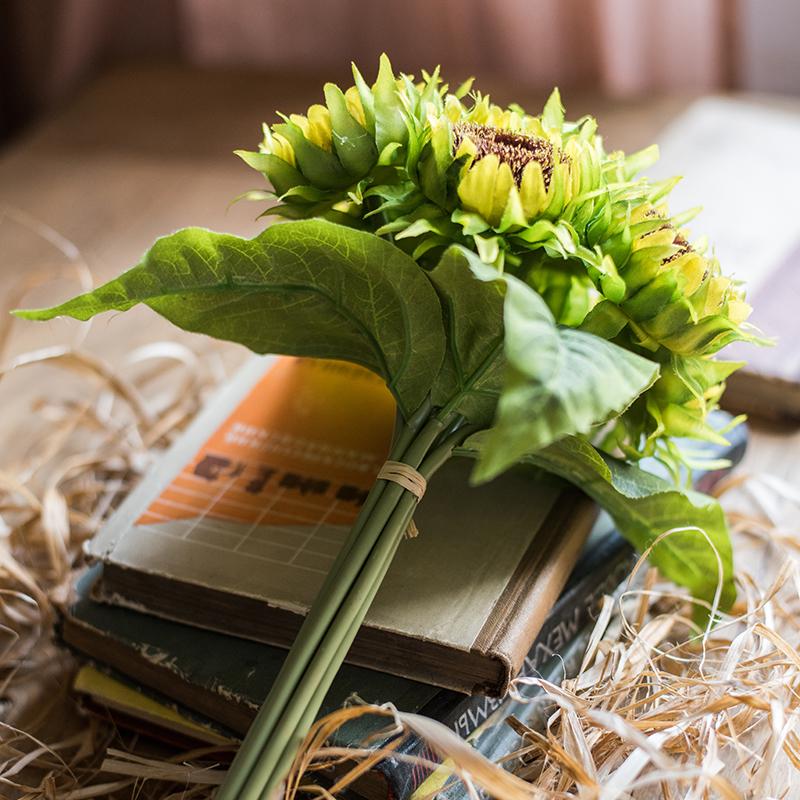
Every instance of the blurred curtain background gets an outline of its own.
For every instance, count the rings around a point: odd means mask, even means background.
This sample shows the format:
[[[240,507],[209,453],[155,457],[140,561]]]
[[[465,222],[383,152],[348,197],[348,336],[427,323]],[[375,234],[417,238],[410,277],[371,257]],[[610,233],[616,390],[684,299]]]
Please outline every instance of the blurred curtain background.
[[[532,86],[588,89],[613,96],[632,96],[656,92],[699,92],[733,88],[800,92],[800,3],[796,0],[487,0],[79,0],[4,0],[0,5],[0,136],[65,98],[98,67],[125,58],[156,58],[212,67],[249,66],[275,71],[332,72],[339,75],[351,59],[371,68],[381,50],[389,53],[396,67],[409,70],[440,62],[456,78],[475,73]]]

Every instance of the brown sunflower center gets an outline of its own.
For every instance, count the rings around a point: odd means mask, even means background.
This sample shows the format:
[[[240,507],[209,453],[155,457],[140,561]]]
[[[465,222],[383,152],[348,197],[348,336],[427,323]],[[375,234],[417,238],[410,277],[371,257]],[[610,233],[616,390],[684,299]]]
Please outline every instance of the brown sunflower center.
[[[533,160],[541,165],[545,189],[549,186],[554,164],[554,149],[552,144],[545,139],[473,123],[459,123],[454,126],[453,152],[457,151],[464,139],[469,139],[477,148],[475,162],[491,154],[496,155],[502,163],[506,163],[510,168],[516,184],[520,186],[525,166]]]
[[[667,222],[658,228],[649,231],[642,236],[643,239],[649,236],[665,230],[674,231],[673,242],[679,249],[671,255],[662,260],[662,264],[665,265],[674,261],[686,254],[693,251],[693,249],[689,241],[684,238],[680,233],[676,231],[671,223]],[[652,218],[659,217],[659,213],[656,209],[652,209],[645,213],[646,217]]]
[[[676,234],[673,240],[673,244],[679,247],[677,251],[663,260],[664,265],[668,264],[676,260],[682,256],[693,251],[691,244],[684,238],[680,234]]]

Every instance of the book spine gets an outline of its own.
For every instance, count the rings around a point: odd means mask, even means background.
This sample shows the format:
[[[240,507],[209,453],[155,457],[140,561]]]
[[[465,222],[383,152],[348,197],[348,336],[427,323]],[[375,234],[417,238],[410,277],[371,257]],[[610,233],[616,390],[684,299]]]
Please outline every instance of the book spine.
[[[537,686],[519,686],[516,694],[521,698],[509,700],[498,713],[474,733],[470,740],[471,745],[490,761],[497,761],[515,750],[520,744],[519,734],[505,722],[512,716],[524,720],[527,725],[536,730],[542,731],[546,728],[547,720],[554,708],[554,702]],[[539,672],[539,677],[558,686],[564,679],[577,674],[595,624],[590,622],[557,656],[552,656]],[[452,774],[449,769],[442,768],[432,772],[410,797],[414,800],[426,797],[436,790],[438,800],[476,800],[474,796],[462,781]],[[488,797],[482,790],[478,790],[478,797],[483,798]]]
[[[559,680],[564,677],[562,655],[587,624],[591,622],[599,600],[604,595],[614,591],[629,573],[633,563],[631,548],[616,536],[616,552],[597,569],[584,577],[562,594],[525,659],[519,676],[545,676]],[[493,727],[493,720],[506,718],[521,702],[508,697],[466,696],[448,693],[449,708],[423,709],[420,713],[437,719],[464,739],[480,736],[483,728]],[[395,753],[378,764],[375,768],[383,774],[393,798],[408,798],[430,777],[441,758],[418,736],[408,736]],[[529,702],[542,692],[537,686],[519,686],[518,694]]]

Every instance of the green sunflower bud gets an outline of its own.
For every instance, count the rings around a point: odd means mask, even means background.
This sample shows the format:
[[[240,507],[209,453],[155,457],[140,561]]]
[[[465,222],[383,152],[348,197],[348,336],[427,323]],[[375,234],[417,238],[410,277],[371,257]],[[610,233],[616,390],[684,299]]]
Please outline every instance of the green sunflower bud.
[[[688,355],[699,352],[709,354],[730,341],[732,336],[748,338],[738,330],[749,314],[749,306],[745,303],[741,290],[729,279],[721,275],[718,261],[708,258],[687,240],[685,232],[675,226],[668,217],[666,208],[644,203],[631,210],[631,230],[637,233],[632,239],[629,260],[619,269],[626,286],[626,297],[621,308],[648,338],[671,351]]]

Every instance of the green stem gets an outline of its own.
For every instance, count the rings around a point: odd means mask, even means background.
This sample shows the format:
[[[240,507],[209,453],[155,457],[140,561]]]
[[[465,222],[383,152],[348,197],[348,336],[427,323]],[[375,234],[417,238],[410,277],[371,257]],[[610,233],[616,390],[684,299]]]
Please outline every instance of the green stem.
[[[345,600],[341,605],[296,687],[279,720],[272,730],[239,795],[240,800],[255,800],[262,796],[263,787],[269,784],[276,784],[284,776],[277,772],[277,764],[288,743],[296,745],[295,734],[314,694],[351,630],[353,637],[363,617],[359,618],[359,612],[365,613],[389,565],[390,557],[402,536],[402,529],[398,533],[387,525],[383,530],[357,579],[352,585]],[[364,533],[368,534],[369,528],[365,526]]]
[[[370,492],[360,514],[312,604],[308,614],[301,627],[267,696],[249,730],[229,770],[227,779],[217,795],[216,800],[238,800],[243,783],[258,760],[262,748],[280,718],[280,714],[293,694],[309,659],[308,653],[314,650],[320,634],[329,622],[325,613],[326,609],[335,610],[333,594],[340,584],[342,568],[351,558],[351,553],[369,520],[374,517],[375,507],[383,494],[384,482],[377,482]]]
[[[275,787],[279,785],[290,769],[304,738],[317,716],[327,694],[350,648],[394,558],[402,538],[398,536],[387,553],[373,586],[367,594],[332,656],[325,662],[321,650],[315,658],[314,663],[319,659],[322,667],[319,678],[309,675],[307,679],[311,692],[295,695],[299,707],[293,732],[287,735],[277,730],[272,741],[285,744],[282,751],[276,746],[277,756],[265,751],[251,775],[253,798],[269,798]],[[247,784],[242,795],[243,800],[249,797]],[[267,760],[275,762],[267,767]]]
[[[286,740],[286,745],[276,763],[273,771],[257,798],[268,798],[275,788],[288,773],[306,734],[314,722],[336,676],[356,636],[386,573],[391,565],[400,543],[401,537],[387,559],[382,577],[376,583],[375,591],[366,599],[362,608],[347,633],[335,655],[328,665],[324,677],[320,680],[291,737]]]
[[[334,585],[338,576],[338,570],[340,565],[346,562],[351,548],[358,538],[366,522],[371,516],[377,503],[381,496],[386,485],[386,481],[377,481],[371,489],[359,514],[337,556],[315,601],[324,597],[323,593],[330,586]],[[428,398],[406,424],[398,411],[394,440],[387,460],[396,460],[401,459],[415,436],[430,416],[431,406]]]
[[[297,688],[291,702],[261,754],[240,795],[241,800],[255,800],[268,797],[290,768],[298,747],[317,715],[326,694],[370,606],[382,583],[416,507],[417,499],[405,491],[381,532],[378,539],[348,597],[338,612],[312,662]],[[454,447],[461,443],[472,430],[463,427],[449,436],[427,456],[418,468],[427,480],[449,458]]]
[[[354,528],[336,560],[310,610],[275,682],[230,768],[226,781],[217,795],[217,800],[239,800],[241,788],[258,762],[284,712],[328,629],[343,603],[382,530],[404,492],[397,484],[377,481]],[[416,469],[447,423],[439,419],[425,417],[430,414],[429,407],[423,407],[400,433],[391,455]]]

